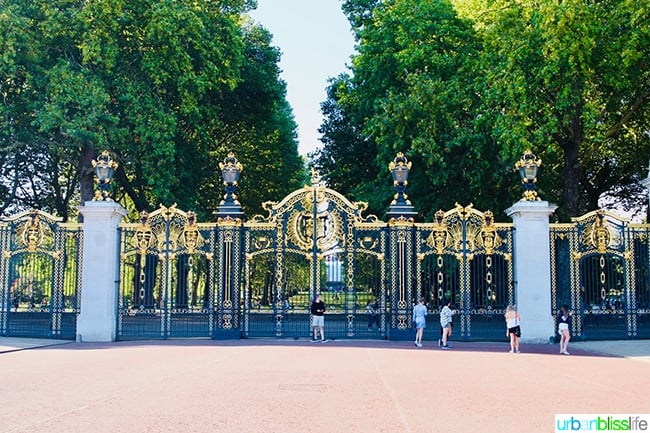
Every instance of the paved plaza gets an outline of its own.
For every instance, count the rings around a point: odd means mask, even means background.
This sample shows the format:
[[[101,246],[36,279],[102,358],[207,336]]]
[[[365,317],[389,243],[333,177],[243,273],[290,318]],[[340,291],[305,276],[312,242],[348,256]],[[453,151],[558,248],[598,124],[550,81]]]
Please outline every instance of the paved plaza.
[[[558,355],[558,345],[522,345],[522,354],[508,354],[508,343],[456,342],[450,351],[442,351],[430,340],[419,350],[410,342],[376,341],[332,341],[317,344],[302,340],[241,340],[235,341],[181,340],[99,343],[80,343],[45,340],[0,338],[0,431],[4,433],[229,432],[392,432],[514,432],[554,432],[554,415],[560,413],[591,414],[650,413],[650,341],[580,342],[570,345],[571,356]]]

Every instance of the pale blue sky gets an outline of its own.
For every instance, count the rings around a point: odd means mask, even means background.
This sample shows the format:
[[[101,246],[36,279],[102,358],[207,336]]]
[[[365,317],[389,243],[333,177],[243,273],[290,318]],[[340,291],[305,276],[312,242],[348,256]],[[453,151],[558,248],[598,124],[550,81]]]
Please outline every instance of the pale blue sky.
[[[282,70],[281,77],[287,84],[287,98],[292,108],[298,128],[299,152],[304,155],[321,146],[318,130],[322,122],[320,105],[326,98],[327,78],[336,76],[345,71],[354,50],[354,42],[349,23],[341,10],[342,0],[258,0],[258,8],[250,13],[251,17],[273,34],[272,45],[278,47],[282,53],[280,66]]]

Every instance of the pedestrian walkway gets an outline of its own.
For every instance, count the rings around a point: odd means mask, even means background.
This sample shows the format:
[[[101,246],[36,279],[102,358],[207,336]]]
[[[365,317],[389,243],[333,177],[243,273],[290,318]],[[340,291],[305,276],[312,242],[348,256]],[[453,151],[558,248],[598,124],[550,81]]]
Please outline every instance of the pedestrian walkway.
[[[647,414],[650,384],[646,363],[635,360],[647,358],[648,341],[601,342],[594,348],[582,343],[570,344],[571,356],[558,355],[558,344],[522,345],[522,354],[508,354],[509,344],[452,342],[452,350],[441,351],[436,342],[424,341],[424,348],[413,347],[413,342],[332,340],[327,344],[313,344],[306,340],[179,340],[96,343],[0,338],[0,373],[0,416],[2,433],[116,433],[174,432],[193,433],[311,433],[340,432],[443,433],[467,432],[532,433],[553,431],[555,414]]]
[[[646,362],[650,362],[650,340],[615,340],[611,341],[597,341],[571,342],[569,347],[576,347],[582,350],[597,353],[601,353],[633,359]]]
[[[650,340],[612,340],[610,341],[575,341],[570,343],[571,348],[578,348],[581,352],[585,352],[629,358],[647,362],[650,362]],[[74,342],[67,340],[24,338],[0,337],[0,353],[10,352],[20,350],[30,349],[67,344],[73,344]],[[460,343],[462,350],[468,350],[470,347],[472,350],[497,351],[503,345],[499,343]],[[362,345],[374,342],[376,340],[342,340],[338,342],[344,345]],[[552,353],[552,345],[540,344],[526,347],[536,347],[535,352],[547,352]],[[288,340],[281,340],[269,339],[268,342],[280,343]],[[379,344],[385,344],[382,341],[378,341]],[[260,339],[259,342],[264,340]]]
[[[57,345],[74,343],[72,341],[66,340],[47,339],[27,338],[4,337],[0,337],[0,353],[12,352],[14,351],[38,348]]]

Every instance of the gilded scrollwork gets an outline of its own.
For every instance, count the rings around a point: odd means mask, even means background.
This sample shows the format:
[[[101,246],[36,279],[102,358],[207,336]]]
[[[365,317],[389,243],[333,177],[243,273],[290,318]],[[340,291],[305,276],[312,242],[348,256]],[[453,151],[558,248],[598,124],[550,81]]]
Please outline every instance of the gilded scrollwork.
[[[30,253],[38,252],[47,254],[51,256],[55,259],[60,259],[63,255],[56,243],[55,238],[56,223],[62,226],[59,218],[36,209],[32,209],[18,214],[6,220],[15,223],[14,241],[17,248],[14,248],[12,252],[3,252],[3,257],[10,257],[17,252],[22,252],[26,251]]]
[[[488,210],[483,215],[483,224],[481,228],[480,236],[478,238],[478,245],[484,248],[487,255],[491,255],[494,254],[495,250],[500,247],[503,241],[499,235],[495,226],[492,212]]]
[[[389,226],[393,227],[408,226],[412,226],[414,222],[414,219],[409,217],[409,218],[402,216],[400,216],[396,218],[391,218],[389,222],[388,221]]]
[[[472,257],[477,250],[484,249],[487,255],[495,254],[502,246],[504,242],[498,231],[498,227],[494,222],[493,213],[488,210],[484,214],[474,210],[472,203],[464,207],[456,203],[456,207],[452,212],[445,213],[440,210],[435,214],[433,223],[429,226],[430,232],[425,241],[426,245],[435,251],[438,256],[448,252],[454,254],[460,259],[464,256]]]
[[[619,232],[610,225],[607,220],[604,212],[599,210],[595,214],[594,222],[586,228],[581,240],[582,244],[595,249],[600,253],[604,253],[609,249],[614,249],[619,247],[622,243],[622,238]]]
[[[434,221],[430,235],[426,238],[426,244],[431,248],[435,249],[437,254],[440,255],[444,254],[444,251],[447,246],[448,233],[448,229],[445,220],[445,215],[444,211],[440,210],[435,213]]]
[[[169,253],[171,258],[173,259],[178,248],[178,241],[184,228],[175,221],[172,221],[167,228],[166,226],[161,224],[154,227],[154,233],[157,240],[157,244],[156,247],[161,257]],[[164,234],[168,230],[167,236]]]
[[[288,216],[287,239],[297,245],[300,249],[309,250],[313,248],[315,240],[317,249],[321,251],[325,251],[345,244],[343,221],[339,213],[330,211],[330,207],[329,200],[322,194],[316,194],[316,202],[314,211],[313,198],[312,194],[306,194],[301,201],[302,209],[294,209]]]
[[[375,249],[378,243],[378,239],[376,237],[369,235],[371,234],[365,234],[359,241],[359,245],[363,248],[370,250]]]
[[[272,243],[272,238],[269,236],[265,234],[256,234],[258,235],[253,235],[252,240],[252,244],[255,250],[263,250],[271,247]]]
[[[39,218],[38,214],[34,213],[30,217],[30,218],[27,222],[22,228],[22,234],[20,237],[23,244],[29,252],[35,252],[39,246],[43,243],[44,235],[44,231]]]
[[[140,222],[135,231],[129,243],[138,250],[138,254],[145,255],[148,249],[157,243],[149,221],[149,212],[143,211],[139,213],[140,218]]]
[[[449,244],[454,251],[463,251],[465,248],[465,237],[463,231],[463,224],[460,222],[456,222],[448,227]],[[470,239],[467,239],[468,244],[467,245],[469,249],[469,245]]]
[[[204,245],[205,241],[201,235],[198,226],[196,219],[196,214],[191,211],[187,213],[187,221],[182,230],[179,241],[179,244],[186,249],[188,254],[193,254],[196,250]]]

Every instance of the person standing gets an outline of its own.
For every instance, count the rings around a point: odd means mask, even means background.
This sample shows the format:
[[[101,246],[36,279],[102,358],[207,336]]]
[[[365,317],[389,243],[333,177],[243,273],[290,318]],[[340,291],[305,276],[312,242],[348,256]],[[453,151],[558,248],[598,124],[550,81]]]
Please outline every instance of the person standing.
[[[562,306],[558,315],[557,324],[558,322],[558,332],[560,335],[560,354],[568,355],[570,354],[567,350],[569,342],[571,338],[570,327],[569,325],[573,312],[569,311],[569,307],[566,304]]]
[[[506,323],[506,336],[509,336],[510,340],[510,349],[509,353],[520,353],[519,346],[519,339],[521,335],[520,324],[521,319],[515,305],[509,305],[506,309],[506,311],[504,315]]]
[[[318,341],[319,332],[321,342],[326,342],[324,331],[324,315],[326,307],[324,303],[321,298],[319,293],[314,300],[311,305],[312,322],[313,330],[313,335],[312,342]]]
[[[282,308],[283,318],[284,320],[288,320],[290,319],[289,314],[290,309],[291,311],[291,305],[289,299],[285,297],[282,302]]]
[[[369,300],[366,307],[366,311],[368,318],[368,332],[372,329],[373,324],[376,324],[378,330],[380,327],[380,317],[379,304],[377,300]]]
[[[451,301],[448,301],[442,309],[440,313],[440,325],[442,329],[441,346],[442,349],[451,349],[447,342],[448,338],[451,334],[452,321],[452,317],[455,312],[451,307],[452,303]]]
[[[453,321],[452,321],[448,330],[447,340],[447,344],[453,334]],[[443,326],[440,326],[438,344],[438,346],[442,346],[442,338],[444,330],[442,327]]]
[[[422,340],[424,329],[426,326],[427,307],[425,305],[425,301],[424,297],[420,297],[417,305],[413,309],[413,321],[416,327],[415,346],[422,347]]]

